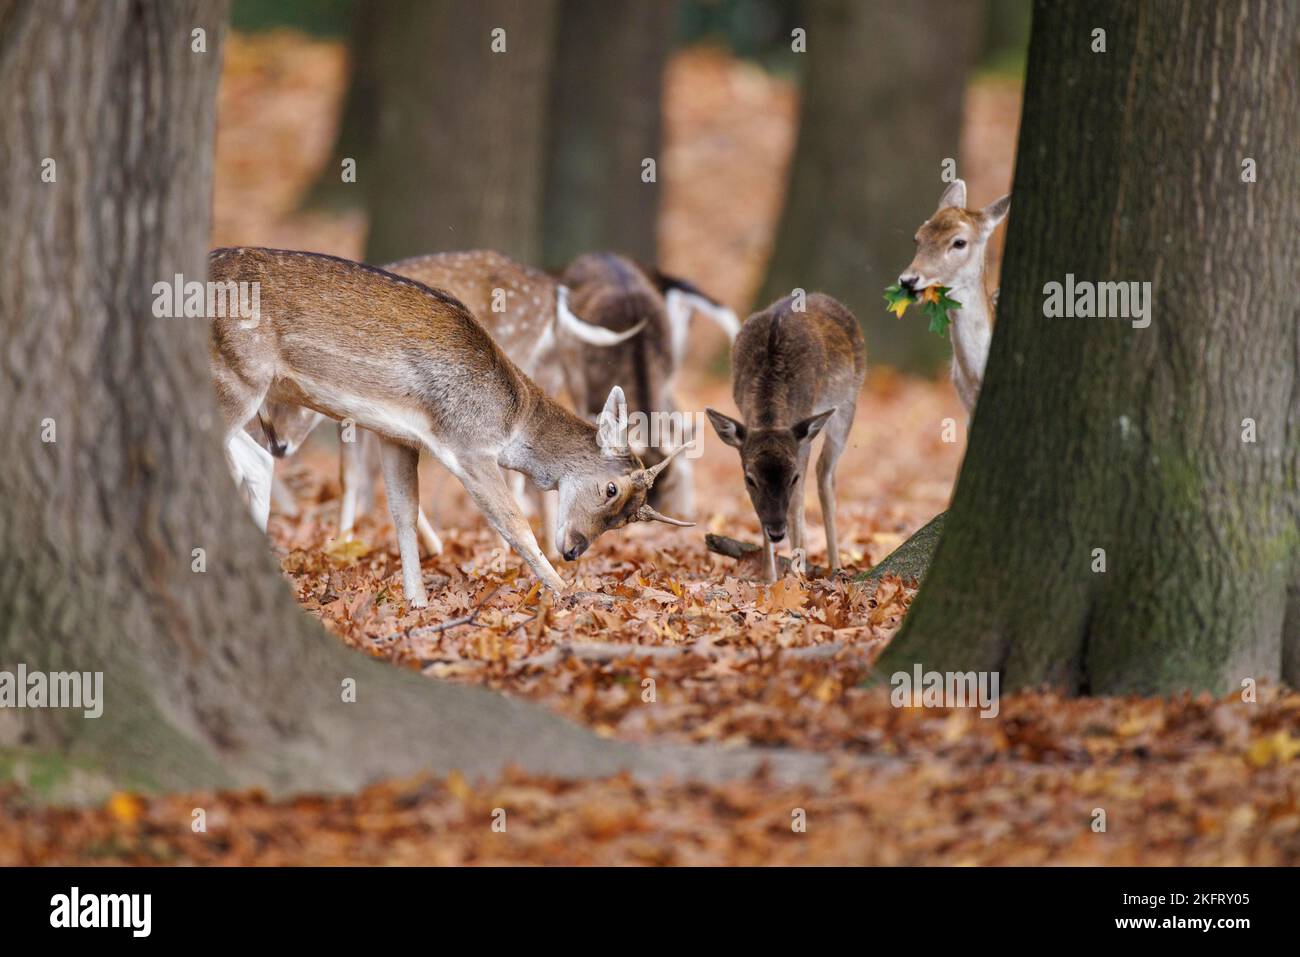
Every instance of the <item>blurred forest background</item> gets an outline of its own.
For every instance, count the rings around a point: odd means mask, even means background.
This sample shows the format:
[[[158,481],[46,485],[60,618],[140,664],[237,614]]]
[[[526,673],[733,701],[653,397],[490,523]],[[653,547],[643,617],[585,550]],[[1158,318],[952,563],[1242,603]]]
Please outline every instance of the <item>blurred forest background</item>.
[[[953,158],[977,206],[1010,189],[1029,20],[1029,0],[923,0],[909,4],[845,0],[483,0],[471,4],[400,0],[235,0],[220,93],[213,245],[270,245],[327,252],[378,264],[431,251],[491,247],[545,267],[560,267],[582,251],[611,248],[690,278],[743,316],[796,287],[825,291],[844,301],[863,323],[873,364],[929,375],[946,366],[950,348],[919,321],[898,322],[883,311],[881,293],[911,257],[911,236],[938,200],[942,160]],[[725,371],[725,341],[697,325],[696,375]],[[996,282],[1001,236],[990,245],[990,284]],[[489,49],[491,30],[505,29],[506,54]],[[356,182],[344,182],[343,160],[356,160]],[[655,159],[655,180],[643,181],[644,159]],[[797,29],[808,53],[795,52]]]

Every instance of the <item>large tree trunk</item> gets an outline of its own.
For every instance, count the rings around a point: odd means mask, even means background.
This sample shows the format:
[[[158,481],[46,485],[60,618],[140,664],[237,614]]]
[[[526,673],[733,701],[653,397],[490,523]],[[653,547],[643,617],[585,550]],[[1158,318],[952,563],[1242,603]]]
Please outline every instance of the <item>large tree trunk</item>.
[[[964,0],[919,0],[913,3],[864,3],[859,0],[813,0],[807,6],[807,51],[799,133],[782,220],[758,307],[799,288],[831,292],[861,320],[873,361],[915,371],[931,371],[950,357],[948,341],[927,332],[924,322],[900,322],[885,312],[882,293],[912,258],[912,234],[932,212],[944,185],[940,178],[942,160],[957,157],[966,73],[979,34],[980,4]]]
[[[432,681],[347,650],[295,606],[262,537],[243,512],[219,449],[206,355],[209,329],[203,320],[154,318],[152,285],[178,274],[203,281],[211,199],[213,117],[225,10],[224,0],[164,0],[63,4],[0,0],[0,407],[8,413],[0,448],[0,669],[103,671],[103,715],[89,720],[80,711],[0,709],[0,773],[14,773],[15,761],[40,760],[59,795],[89,783],[182,788],[259,784],[279,789],[333,789],[418,770],[488,772],[508,763],[564,775],[635,771],[709,776],[753,770],[758,754],[645,750],[601,739],[542,710],[489,692]],[[787,769],[807,771],[820,763],[794,754],[777,759]],[[190,52],[191,29],[207,31],[207,53]],[[57,182],[41,182],[42,158],[56,160]],[[356,681],[356,703],[344,702],[343,682]],[[195,549],[202,549],[207,570],[195,571]]]
[[[1002,671],[1004,687],[1049,683],[1079,693],[1160,693],[1183,689],[1225,691],[1247,678],[1300,682],[1300,620],[1287,592],[1300,584],[1300,275],[1299,78],[1300,6],[1281,0],[1228,7],[1185,0],[1097,5],[1039,4],[1035,11],[999,320],[965,462],[935,561],[900,635],[881,663],[886,673],[894,667]],[[1044,286],[1069,274],[1080,280],[1144,280],[1153,283],[1152,323],[1145,330],[1120,319],[1044,318]],[[1095,28],[1106,30],[1107,53],[1091,52]],[[1257,165],[1258,182],[1242,182],[1243,159]],[[1094,571],[1096,549],[1105,549],[1105,572]],[[1243,441],[1250,419],[1258,440]]]
[[[357,173],[365,187],[371,216],[366,258],[378,264],[406,256],[451,249],[493,248],[531,263],[538,259],[545,159],[545,135],[556,6],[555,0],[478,0],[473,4],[431,3],[426,0],[382,0],[374,13],[374,34],[361,53],[377,61],[356,68],[373,76],[377,130],[371,166]],[[506,44],[504,52],[493,52],[493,41]]]
[[[660,165],[662,78],[677,13],[677,3],[636,0],[562,0],[550,102],[542,261],[557,267],[590,250],[612,249],[647,263],[657,261],[656,226],[660,193],[658,182],[643,182],[642,163],[648,157]]]

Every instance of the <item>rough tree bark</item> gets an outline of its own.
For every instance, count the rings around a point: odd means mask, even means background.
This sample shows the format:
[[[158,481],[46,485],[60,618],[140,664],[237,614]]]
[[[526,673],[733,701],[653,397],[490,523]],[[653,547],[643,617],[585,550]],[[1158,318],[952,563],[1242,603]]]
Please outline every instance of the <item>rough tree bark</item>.
[[[485,691],[428,680],[345,649],[296,607],[265,544],[236,497],[219,448],[206,358],[208,331],[203,320],[154,318],[152,284],[176,275],[205,280],[215,100],[225,8],[224,0],[148,0],[76,4],[0,0],[0,406],[7,414],[0,450],[0,669],[103,671],[103,715],[89,720],[80,711],[0,709],[0,774],[14,774],[14,764],[38,759],[53,777],[54,794],[103,785],[181,788],[260,784],[277,790],[352,788],[381,775],[434,771],[492,772],[507,763],[563,775],[632,771],[709,777],[753,770],[762,754],[639,748],[603,740],[533,706]],[[814,757],[777,755],[777,773],[808,773],[821,765]],[[207,32],[207,53],[191,53],[191,30]],[[55,160],[56,182],[41,181],[45,157]],[[344,703],[343,681],[356,681],[356,703]],[[196,549],[202,549],[206,568],[196,572]]]
[[[807,48],[799,136],[789,180],[787,199],[758,308],[796,288],[829,292],[845,303],[862,323],[873,361],[915,371],[931,371],[950,359],[948,341],[928,333],[923,322],[899,322],[884,311],[882,293],[911,259],[913,232],[932,212],[942,189],[940,162],[957,156],[965,81],[979,31],[981,5],[964,0],[918,0],[912,3],[864,3],[859,0],[814,0],[806,9]]]
[[[677,14],[676,2],[645,3],[641,0],[561,0],[550,100],[542,262],[557,267],[592,249],[613,249],[644,262],[655,262],[659,184],[642,181],[642,162],[648,157],[660,164],[662,79]]]
[[[1300,6],[1279,0],[1233,6],[1176,0],[1036,5],[998,325],[963,467],[935,561],[901,633],[882,661],[882,672],[920,662],[937,670],[1002,670],[1004,688],[1047,683],[1085,694],[1161,693],[1185,689],[1224,692],[1248,677],[1300,683],[1300,492],[1300,310],[1299,229]],[[1045,318],[1045,285],[1069,274],[1080,280],[1150,281],[1154,300],[1148,329],[1120,319]],[[1104,29],[1107,51],[1092,53],[1095,29]],[[1094,572],[1095,549],[1105,549],[1105,573]],[[1243,182],[1245,160],[1257,170],[1258,182]]]
[[[366,193],[371,225],[365,253],[368,261],[380,263],[411,255],[454,249],[494,248],[527,262],[538,261],[545,161],[545,133],[556,16],[556,0],[479,0],[473,4],[431,3],[426,0],[381,0],[373,14],[373,37],[359,53],[375,61],[355,68],[373,79],[377,125],[370,167],[357,173]],[[504,52],[493,52],[492,43],[504,44]]]

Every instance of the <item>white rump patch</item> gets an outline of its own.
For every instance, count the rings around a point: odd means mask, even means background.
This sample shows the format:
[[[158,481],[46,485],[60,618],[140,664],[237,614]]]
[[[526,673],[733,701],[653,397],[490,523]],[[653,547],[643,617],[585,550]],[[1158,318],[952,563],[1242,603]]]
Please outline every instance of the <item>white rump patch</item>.
[[[665,303],[673,339],[673,353],[679,365],[683,356],[691,318],[694,311],[699,311],[720,327],[733,343],[740,330],[740,324],[733,310],[714,303],[700,295],[673,288],[665,294]]]

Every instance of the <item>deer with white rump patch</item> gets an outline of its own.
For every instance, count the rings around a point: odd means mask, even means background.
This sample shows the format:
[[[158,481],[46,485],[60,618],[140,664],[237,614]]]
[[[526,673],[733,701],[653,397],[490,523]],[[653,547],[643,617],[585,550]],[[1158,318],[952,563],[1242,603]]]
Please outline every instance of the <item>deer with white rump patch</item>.
[[[246,435],[242,428],[267,399],[303,406],[338,420],[350,420],[380,437],[384,479],[398,540],[406,599],[418,607],[426,604],[416,537],[419,450],[426,449],[461,482],[492,525],[549,588],[560,592],[566,585],[539,548],[502,475],[503,467],[525,473],[542,489],[559,488],[559,526],[565,559],[574,560],[603,532],[636,521],[683,523],[658,514],[645,500],[663,464],[648,469],[628,450],[603,441],[596,428],[559,406],[513,364],[463,304],[446,293],[372,267],[324,255],[269,249],[216,249],[209,257],[210,280],[260,283],[261,320],[252,325],[235,318],[217,318],[212,325],[211,366],[228,447]],[[612,415],[625,414],[622,392],[615,387],[606,401]],[[236,455],[227,459],[240,482]]]
[[[574,343],[597,348],[615,347],[641,332],[641,325],[618,333],[582,320],[568,307],[569,291],[550,275],[492,250],[478,250],[432,254],[404,259],[381,267],[386,271],[447,292],[465,304],[509,358],[551,397],[558,395],[566,385],[559,348]],[[350,535],[357,515],[365,511],[371,498],[373,445],[364,431],[358,431],[354,442],[340,441],[340,483],[342,491],[338,534],[343,537]],[[272,454],[281,458],[301,443],[322,418],[314,411],[278,403],[267,403],[258,414]],[[535,489],[534,507],[541,513],[547,555],[556,556],[554,499]],[[418,529],[421,542],[430,554],[441,554],[442,543],[421,509],[418,513]],[[522,485],[515,487],[516,497],[522,499]]]
[[[866,374],[866,348],[857,320],[844,306],[827,295],[812,293],[804,301],[788,296],[746,319],[733,346],[733,397],[744,421],[707,409],[712,425],[722,441],[739,449],[746,487],[764,535],[764,574],[768,581],[776,580],[776,546],[790,533],[792,549],[806,557],[804,534],[805,481],[813,437],[822,432],[825,436],[817,467],[818,490],[827,542],[828,564],[833,572],[839,569],[834,470],[853,426],[857,397]]]
[[[982,382],[991,342],[994,301],[984,287],[985,255],[988,239],[1009,213],[1010,195],[1004,196],[978,211],[966,209],[967,194],[965,181],[957,179],[942,194],[936,212],[920,227],[915,237],[917,249],[911,264],[898,278],[899,286],[917,295],[930,286],[950,287],[949,296],[963,305],[948,311],[953,352],[952,379],[959,395],[969,414],[974,408]]]
[[[621,335],[642,330],[617,346],[597,350],[562,339],[560,352],[574,406],[581,415],[596,416],[609,389],[616,383],[624,384],[632,411],[660,417],[659,425],[670,431],[666,439],[659,429],[659,448],[633,446],[649,462],[659,462],[676,447],[694,442],[691,418],[680,413],[672,390],[686,350],[690,319],[697,310],[719,324],[733,341],[740,328],[734,313],[715,302],[690,283],[641,266],[614,253],[591,253],[576,258],[563,273],[562,281],[570,290],[575,310],[590,324]],[[693,479],[690,459],[678,459],[656,485],[650,503],[675,514],[691,517],[694,511]]]

